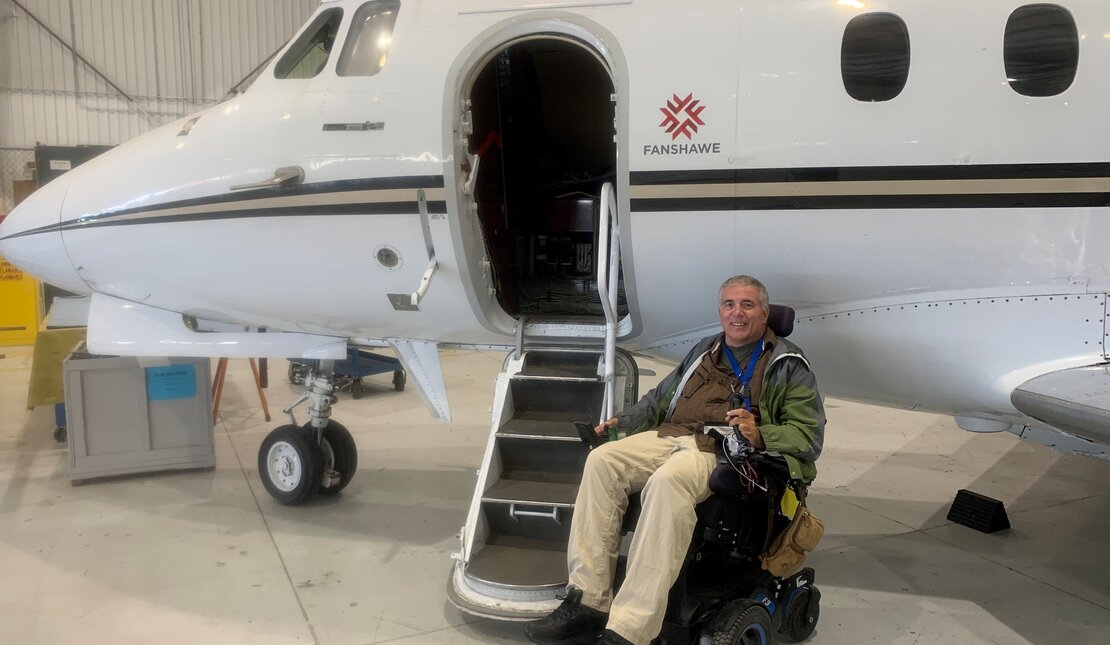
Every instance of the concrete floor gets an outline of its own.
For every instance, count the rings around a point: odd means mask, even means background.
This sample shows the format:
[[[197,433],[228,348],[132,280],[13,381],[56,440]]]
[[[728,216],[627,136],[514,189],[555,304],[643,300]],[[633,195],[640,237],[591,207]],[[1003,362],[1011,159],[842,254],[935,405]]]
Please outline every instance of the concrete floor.
[[[442,355],[455,420],[450,424],[434,424],[414,389],[396,394],[385,377],[374,377],[360,402],[343,395],[334,417],[351,429],[361,450],[359,472],[342,496],[295,508],[280,507],[264,493],[255,469],[257,448],[297,390],[285,380],[285,362],[274,361],[268,394],[275,420],[267,424],[260,412],[246,361],[232,361],[216,434],[217,467],[214,471],[147,476],[70,486],[64,445],[52,442],[52,409],[24,410],[31,348],[0,348],[0,499],[0,643],[183,643],[318,643],[326,645],[378,643],[524,643],[520,624],[493,622],[457,612],[446,600],[445,585],[487,436],[493,383],[502,355],[451,350]],[[823,597],[821,621],[810,642],[825,644],[892,643],[1104,643],[1110,641],[1110,462],[1060,455],[1007,434],[975,435],[956,429],[951,419],[830,400],[826,448],[810,505],[827,524],[827,536],[811,559]],[[947,508],[959,487],[1003,499],[1014,528],[988,536],[946,521]]]

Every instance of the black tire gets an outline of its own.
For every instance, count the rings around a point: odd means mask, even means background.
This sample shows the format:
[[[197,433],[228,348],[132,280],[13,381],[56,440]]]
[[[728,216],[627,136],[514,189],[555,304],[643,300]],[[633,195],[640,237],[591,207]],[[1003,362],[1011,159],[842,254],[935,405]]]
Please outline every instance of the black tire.
[[[404,391],[407,378],[406,374],[404,370],[398,370],[393,373],[393,377],[392,381],[395,391],[400,392]]]
[[[288,379],[291,384],[300,385],[304,383],[305,373],[305,367],[301,364],[290,360],[288,370]]]
[[[260,479],[269,494],[280,503],[288,505],[301,504],[313,496],[319,488],[323,471],[323,455],[311,431],[295,425],[283,425],[273,430],[263,441],[258,453],[258,467]]]
[[[820,592],[815,585],[798,589],[786,608],[783,617],[779,633],[786,641],[794,643],[804,641],[815,631],[820,615]]]
[[[363,393],[363,384],[361,378],[357,378],[352,381],[350,387],[350,391],[352,398],[357,400],[361,398]]]
[[[771,645],[772,641],[771,619],[766,608],[748,597],[730,602],[713,617],[706,629],[713,645]]]
[[[320,487],[318,493],[325,496],[334,496],[344,489],[353,477],[357,469],[357,447],[351,434],[345,427],[335,421],[329,420],[323,432],[323,441],[328,445],[321,447],[326,456],[329,450],[333,461],[331,466],[341,474],[339,482],[328,488]]]

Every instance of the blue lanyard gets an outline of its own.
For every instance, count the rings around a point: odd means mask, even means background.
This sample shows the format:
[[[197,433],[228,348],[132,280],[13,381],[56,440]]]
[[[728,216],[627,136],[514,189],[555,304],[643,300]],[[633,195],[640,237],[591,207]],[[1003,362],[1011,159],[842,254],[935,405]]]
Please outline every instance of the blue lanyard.
[[[737,377],[740,383],[740,392],[744,409],[751,411],[751,393],[749,385],[754,374],[755,368],[762,351],[764,343],[763,338],[760,338],[752,352],[745,368],[742,372],[738,362],[726,344],[722,341],[722,348],[725,353],[733,371]]]

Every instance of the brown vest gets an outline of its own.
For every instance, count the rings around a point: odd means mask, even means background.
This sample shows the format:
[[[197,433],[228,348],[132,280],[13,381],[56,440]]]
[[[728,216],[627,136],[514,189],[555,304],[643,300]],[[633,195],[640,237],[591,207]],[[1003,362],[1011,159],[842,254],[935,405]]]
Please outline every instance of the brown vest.
[[[739,383],[721,350],[721,341],[703,357],[686,383],[676,403],[670,420],[660,425],[658,429],[658,436],[683,436],[694,434],[698,449],[707,452],[715,452],[715,439],[701,432],[705,422],[724,423],[725,415],[729,408],[728,399],[731,393],[739,390]],[[750,385],[752,410],[758,424],[760,418],[758,404],[764,372],[776,338],[769,328],[763,337],[764,341],[769,343],[757,362]]]

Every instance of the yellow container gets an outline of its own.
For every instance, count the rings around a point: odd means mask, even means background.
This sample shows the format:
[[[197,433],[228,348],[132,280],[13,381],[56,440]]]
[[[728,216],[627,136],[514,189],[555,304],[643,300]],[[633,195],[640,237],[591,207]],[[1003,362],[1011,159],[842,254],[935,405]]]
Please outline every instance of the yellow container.
[[[34,343],[39,324],[42,319],[41,310],[41,293],[39,282],[13,265],[0,258],[0,346],[21,345],[30,345]]]

